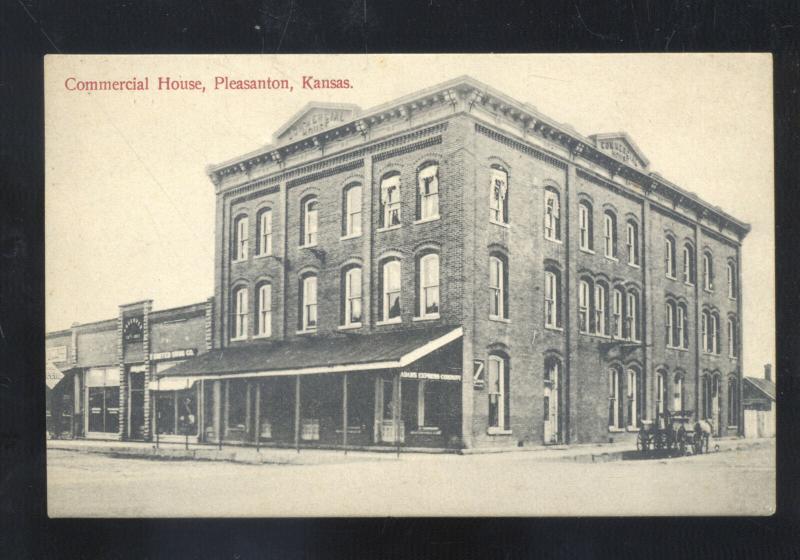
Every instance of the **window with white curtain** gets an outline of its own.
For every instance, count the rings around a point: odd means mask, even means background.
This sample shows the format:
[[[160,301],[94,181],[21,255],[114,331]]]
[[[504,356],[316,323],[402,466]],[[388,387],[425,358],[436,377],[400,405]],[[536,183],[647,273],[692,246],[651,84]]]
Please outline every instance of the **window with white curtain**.
[[[384,262],[382,268],[382,317],[383,321],[400,320],[401,316],[401,262],[397,259],[392,259]]]
[[[416,219],[421,220],[433,219],[439,216],[439,187],[438,164],[434,163],[428,163],[418,173],[418,202],[419,213]]]
[[[259,256],[266,256],[272,254],[272,209],[262,209],[258,216],[258,237],[257,235],[258,244],[257,251]]]
[[[419,292],[418,296],[419,306],[419,318],[431,318],[438,317],[440,309],[439,306],[439,255],[435,253],[427,253],[419,259],[418,271],[419,277]]]
[[[489,193],[490,193],[490,221],[497,223],[507,224],[509,222],[508,215],[508,175],[506,171],[497,166],[491,169],[491,177]]]
[[[344,192],[344,211],[343,236],[356,236],[361,234],[362,226],[362,186],[357,184],[347,186]]]
[[[246,260],[248,257],[249,231],[249,220],[247,216],[240,216],[235,220],[234,235],[234,260],[237,261]]]
[[[317,307],[317,276],[313,274],[308,274],[303,277],[301,281],[301,310],[302,312],[301,325],[301,331],[312,331],[317,329],[318,322]]]
[[[258,313],[257,336],[266,337],[271,336],[272,312],[272,287],[270,283],[265,283],[259,286],[258,295]]]
[[[381,182],[381,221],[382,227],[387,228],[401,225],[400,175],[394,174],[383,178]]]
[[[246,287],[240,287],[234,290],[234,314],[232,339],[242,339],[247,337],[248,300],[248,291]]]
[[[362,320],[362,268],[355,266],[346,270],[344,277],[344,284],[343,288],[344,294],[344,304],[343,317],[345,326],[351,326],[360,325]]]

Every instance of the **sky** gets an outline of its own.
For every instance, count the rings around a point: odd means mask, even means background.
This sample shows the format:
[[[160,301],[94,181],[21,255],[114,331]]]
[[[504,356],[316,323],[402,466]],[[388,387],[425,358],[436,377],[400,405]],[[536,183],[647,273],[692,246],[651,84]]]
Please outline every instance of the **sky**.
[[[742,250],[744,374],[760,376],[765,363],[775,363],[774,250],[774,197],[771,56],[762,54],[471,55],[352,55],[112,56],[48,55],[45,62],[46,252],[46,330],[117,317],[118,305],[151,298],[156,310],[204,301],[213,294],[214,189],[205,168],[269,144],[273,133],[310,101],[353,103],[365,109],[465,74],[538,109],[556,121],[566,123],[584,135],[625,130],[651,162],[649,168],[752,226]],[[149,78],[150,91],[69,91],[67,80],[129,80]],[[225,91],[213,89],[217,75],[238,79],[287,79],[294,90]],[[350,80],[352,89],[310,90],[302,88],[302,76]],[[200,81],[206,90],[157,90],[158,77]]]

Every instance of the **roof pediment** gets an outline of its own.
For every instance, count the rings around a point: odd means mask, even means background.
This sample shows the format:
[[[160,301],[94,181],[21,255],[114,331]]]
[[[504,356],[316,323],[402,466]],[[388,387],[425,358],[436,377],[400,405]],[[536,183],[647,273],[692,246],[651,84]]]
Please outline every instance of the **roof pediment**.
[[[357,105],[350,104],[310,102],[281,127],[277,131],[273,137],[273,142],[282,144],[317,134],[334,127],[339,126],[357,117],[361,110]]]
[[[639,169],[646,170],[649,165],[649,161],[628,134],[624,132],[593,134],[589,138],[594,142],[596,147],[601,151],[627,164]]]

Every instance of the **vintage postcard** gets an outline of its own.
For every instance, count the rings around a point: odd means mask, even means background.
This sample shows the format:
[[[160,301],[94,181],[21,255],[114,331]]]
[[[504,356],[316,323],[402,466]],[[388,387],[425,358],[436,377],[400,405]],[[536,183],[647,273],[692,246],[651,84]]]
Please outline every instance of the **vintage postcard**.
[[[46,294],[47,494],[50,517],[185,517],[771,515],[775,510],[775,356],[772,59],[762,54],[617,55],[445,55],[113,56],[54,55],[45,58],[46,160]]]

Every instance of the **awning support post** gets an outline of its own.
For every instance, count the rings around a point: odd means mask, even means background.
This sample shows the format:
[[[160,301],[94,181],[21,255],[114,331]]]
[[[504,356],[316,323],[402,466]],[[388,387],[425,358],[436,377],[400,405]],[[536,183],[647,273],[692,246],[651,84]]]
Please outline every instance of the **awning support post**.
[[[298,454],[300,450],[299,440],[300,442],[300,405],[301,387],[300,376],[296,375],[295,392],[295,407],[294,430],[295,446]]]
[[[156,449],[160,448],[159,447],[159,434],[157,422],[158,416],[158,400],[160,393],[160,380],[161,378],[157,376],[156,378],[157,382],[157,389],[155,399],[153,399],[153,428],[155,432],[156,438]]]
[[[185,449],[188,450],[189,448],[189,434],[188,429],[185,429]],[[187,378],[186,385],[186,389],[188,392],[189,386],[189,381]],[[196,402],[195,406],[197,407],[197,400],[194,402]],[[188,417],[187,419],[187,424],[188,422]]]
[[[348,383],[347,372],[343,376],[343,404],[342,402],[343,410],[343,442],[344,454],[347,455],[348,424]]]
[[[261,384],[260,382],[256,381],[255,394],[255,432],[256,446],[257,452],[260,452],[260,406]]]
[[[394,391],[394,408],[393,412],[394,428],[394,433],[395,437],[397,458],[399,459],[400,451],[400,436],[399,431],[401,412],[401,389],[402,379],[399,370],[396,375],[396,391]]]

